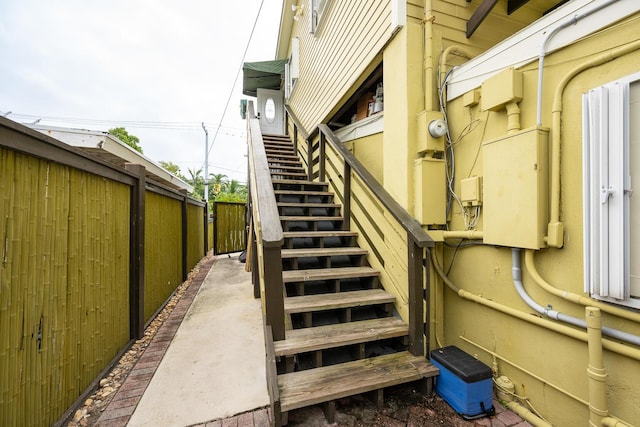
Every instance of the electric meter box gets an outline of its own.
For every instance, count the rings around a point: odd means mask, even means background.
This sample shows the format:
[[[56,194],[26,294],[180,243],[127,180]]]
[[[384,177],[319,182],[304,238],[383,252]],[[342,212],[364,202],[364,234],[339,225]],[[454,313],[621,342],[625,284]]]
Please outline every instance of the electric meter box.
[[[436,393],[444,399],[458,413],[465,419],[472,419],[494,414],[492,386],[492,371],[488,366],[455,346],[448,346],[431,351],[430,356],[432,364],[439,368],[440,373],[436,380]]]

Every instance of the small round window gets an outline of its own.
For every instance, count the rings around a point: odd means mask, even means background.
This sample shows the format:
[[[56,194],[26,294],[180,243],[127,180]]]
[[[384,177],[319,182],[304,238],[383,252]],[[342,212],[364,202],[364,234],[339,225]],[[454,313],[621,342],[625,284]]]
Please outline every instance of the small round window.
[[[274,98],[269,97],[266,101],[265,106],[265,117],[268,123],[273,123],[276,115],[275,112],[275,103],[273,99]]]

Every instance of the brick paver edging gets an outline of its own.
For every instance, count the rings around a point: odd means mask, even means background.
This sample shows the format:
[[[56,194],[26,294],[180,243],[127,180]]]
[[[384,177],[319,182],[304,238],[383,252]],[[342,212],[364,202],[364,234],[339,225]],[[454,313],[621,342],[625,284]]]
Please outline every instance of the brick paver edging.
[[[215,260],[215,255],[202,264],[197,274],[193,277],[192,282],[185,291],[169,316],[158,330],[140,358],[116,393],[113,399],[105,409],[94,427],[122,427],[126,426],[166,352],[182,321],[192,303]]]

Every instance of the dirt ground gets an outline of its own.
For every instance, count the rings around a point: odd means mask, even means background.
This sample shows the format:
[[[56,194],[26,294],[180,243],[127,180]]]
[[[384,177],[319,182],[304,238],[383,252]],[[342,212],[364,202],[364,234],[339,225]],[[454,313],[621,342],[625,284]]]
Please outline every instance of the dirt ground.
[[[372,400],[363,395],[339,400],[336,405],[336,417],[334,426],[341,427],[445,427],[455,427],[492,426],[488,418],[471,421],[467,421],[457,414],[446,402],[436,395],[429,397],[425,396],[410,385],[403,385],[385,389],[383,409],[378,410]],[[327,423],[320,405],[289,412],[289,425],[291,427],[326,427]]]

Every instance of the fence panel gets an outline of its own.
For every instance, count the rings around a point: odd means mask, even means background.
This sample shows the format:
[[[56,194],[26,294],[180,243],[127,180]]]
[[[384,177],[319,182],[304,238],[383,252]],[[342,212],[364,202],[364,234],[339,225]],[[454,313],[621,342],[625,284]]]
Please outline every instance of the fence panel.
[[[214,254],[224,254],[234,252],[242,251],[246,249],[246,204],[242,203],[238,203],[217,202],[213,205],[214,217]]]
[[[198,261],[204,257],[204,216],[205,214],[203,205],[197,205],[189,202],[187,208],[188,234],[187,257],[187,271],[192,269],[196,265]]]

